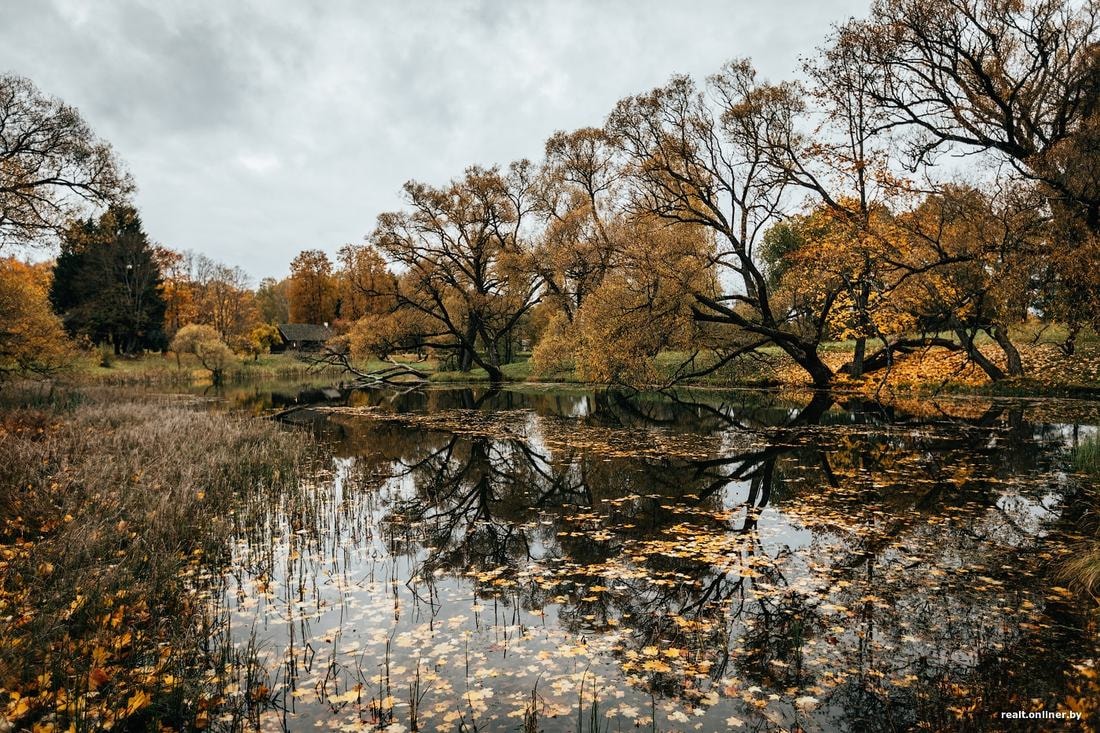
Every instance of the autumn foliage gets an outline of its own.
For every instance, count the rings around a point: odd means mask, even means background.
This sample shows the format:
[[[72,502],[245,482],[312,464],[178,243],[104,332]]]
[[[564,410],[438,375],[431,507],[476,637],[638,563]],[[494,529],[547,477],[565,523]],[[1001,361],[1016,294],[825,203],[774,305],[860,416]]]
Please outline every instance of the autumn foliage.
[[[0,381],[22,376],[53,376],[71,363],[75,355],[74,350],[57,315],[53,312],[48,299],[50,271],[41,265],[31,265],[12,258],[2,258],[0,262],[0,313],[4,319],[0,327]]]

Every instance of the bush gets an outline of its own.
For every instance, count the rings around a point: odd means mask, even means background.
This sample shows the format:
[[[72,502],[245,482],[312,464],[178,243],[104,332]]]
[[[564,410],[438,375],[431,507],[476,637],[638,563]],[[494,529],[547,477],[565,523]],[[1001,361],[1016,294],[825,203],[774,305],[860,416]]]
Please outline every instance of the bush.
[[[203,367],[210,371],[212,381],[219,385],[223,380],[226,370],[237,361],[236,357],[230,347],[222,341],[216,330],[206,325],[190,324],[178,330],[170,345],[170,350],[178,354],[189,354],[195,356]]]
[[[98,348],[99,356],[99,366],[108,369],[113,367],[115,358],[114,351],[110,344],[103,344]]]
[[[12,258],[0,258],[0,335],[0,383],[7,377],[26,378],[48,378],[70,367],[77,353],[63,328],[61,321],[53,311],[48,300],[49,272],[41,266],[24,263]]]

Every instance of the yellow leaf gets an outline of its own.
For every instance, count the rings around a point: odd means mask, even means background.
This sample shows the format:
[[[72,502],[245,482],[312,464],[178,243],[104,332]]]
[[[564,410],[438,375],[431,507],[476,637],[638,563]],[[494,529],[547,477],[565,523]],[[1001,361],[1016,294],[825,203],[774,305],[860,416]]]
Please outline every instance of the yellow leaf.
[[[127,702],[126,711],[127,716],[131,715],[148,706],[151,701],[151,696],[143,690],[139,690],[132,695]]]

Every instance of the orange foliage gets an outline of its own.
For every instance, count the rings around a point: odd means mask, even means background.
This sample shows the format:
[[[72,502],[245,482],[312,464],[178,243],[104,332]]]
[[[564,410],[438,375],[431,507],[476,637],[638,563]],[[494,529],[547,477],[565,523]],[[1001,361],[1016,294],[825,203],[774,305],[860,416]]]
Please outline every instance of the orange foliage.
[[[50,271],[46,266],[28,264],[12,258],[0,259],[0,378],[16,376],[50,377],[70,364],[74,355],[73,345],[67,336],[60,320],[52,310],[48,298]]]

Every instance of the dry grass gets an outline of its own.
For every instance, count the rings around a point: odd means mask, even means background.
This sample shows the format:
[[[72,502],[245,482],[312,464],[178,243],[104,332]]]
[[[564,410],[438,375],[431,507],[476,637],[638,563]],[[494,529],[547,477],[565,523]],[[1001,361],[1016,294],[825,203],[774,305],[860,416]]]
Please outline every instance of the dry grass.
[[[1095,598],[1100,598],[1100,494],[1094,482],[1100,478],[1100,436],[1094,435],[1077,446],[1073,453],[1073,467],[1076,472],[1082,475],[1091,487],[1087,488],[1084,495],[1090,500],[1086,513],[1086,519],[1091,526],[1093,536],[1079,543],[1073,557],[1064,564],[1061,574],[1064,579],[1078,586]]]
[[[198,683],[210,663],[209,609],[193,581],[203,568],[219,567],[227,556],[229,539],[235,531],[233,507],[295,486],[309,459],[307,442],[269,422],[201,411],[180,402],[114,402],[106,397],[79,399],[65,393],[0,411],[0,618],[0,727],[40,725],[87,730],[109,727],[147,730],[163,723],[175,729],[203,724],[213,703]]]
[[[115,358],[110,367],[103,367],[96,358],[87,355],[78,361],[68,378],[77,384],[122,386],[135,385],[187,385],[210,381],[210,373],[189,356],[177,361],[174,356],[150,353],[136,358]],[[234,382],[264,380],[301,379],[322,374],[332,376],[340,374],[336,368],[320,368],[289,353],[263,355],[257,359],[243,358],[234,362],[224,376],[224,381]]]

